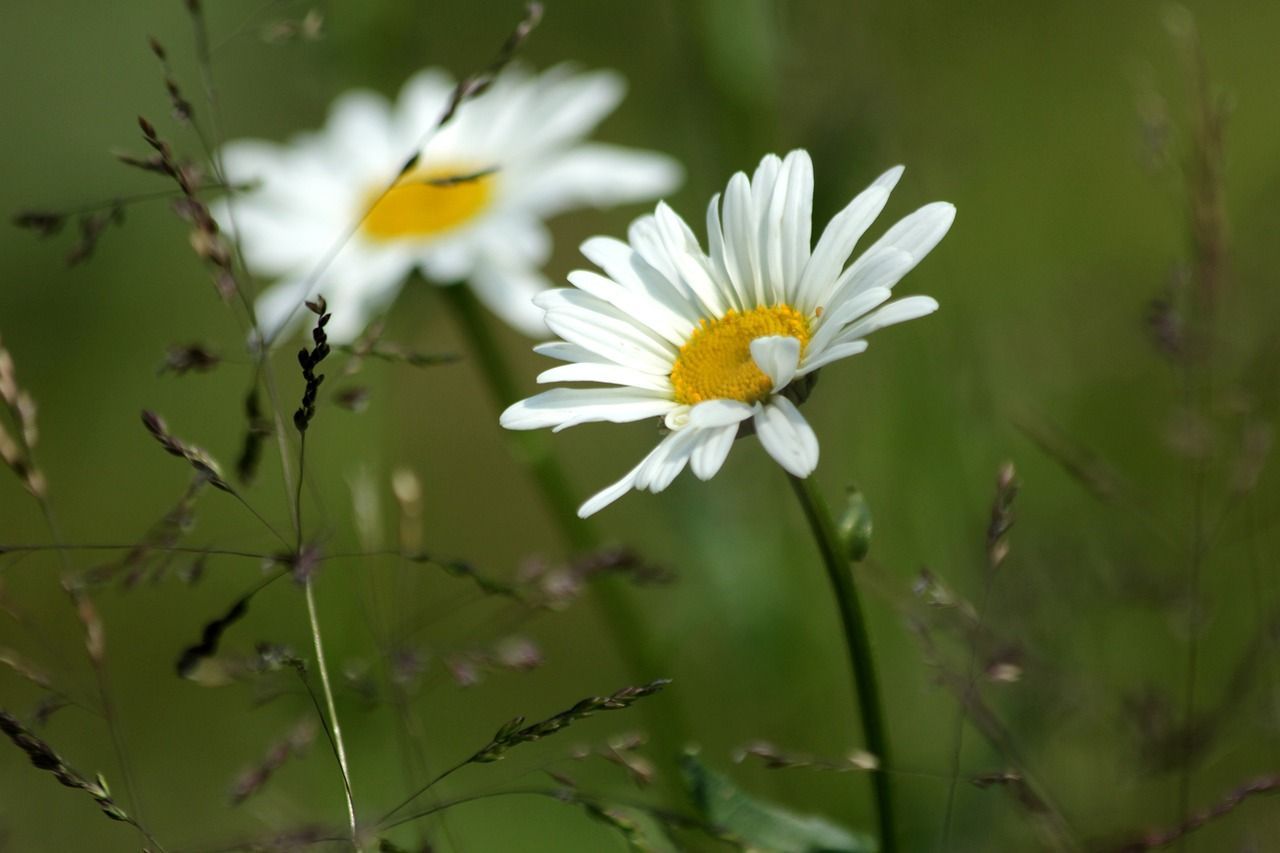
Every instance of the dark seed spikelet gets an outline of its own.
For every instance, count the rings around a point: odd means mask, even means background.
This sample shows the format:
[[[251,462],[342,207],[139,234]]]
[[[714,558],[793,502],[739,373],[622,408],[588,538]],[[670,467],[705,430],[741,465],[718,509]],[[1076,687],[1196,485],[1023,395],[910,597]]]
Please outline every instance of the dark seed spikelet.
[[[59,233],[66,224],[67,216],[61,212],[38,210],[28,210],[19,212],[13,216],[12,223],[17,227],[34,231],[41,237],[46,237]]]
[[[209,347],[199,342],[184,345],[176,344],[169,346],[166,350],[164,359],[157,371],[158,374],[171,373],[181,376],[191,372],[203,373],[211,371],[221,363],[221,357]]]
[[[235,493],[231,486],[223,479],[219,465],[207,452],[196,446],[185,443],[171,434],[164,419],[151,410],[143,410],[141,418],[146,429],[169,454],[185,460],[213,487],[229,493]]]
[[[324,328],[332,317],[326,310],[327,306],[323,297],[319,295],[315,301],[307,301],[307,308],[318,317],[316,324],[312,331],[312,336],[314,345],[311,349],[303,348],[298,352],[298,359],[305,385],[301,403],[294,415],[294,424],[300,433],[305,433],[316,412],[316,401],[319,389],[325,377],[321,374],[317,375],[314,369],[328,356],[330,349]]]
[[[237,478],[241,484],[247,485],[253,481],[262,457],[262,451],[265,440],[273,434],[273,426],[271,420],[262,413],[259,385],[255,383],[246,396],[244,402],[244,412],[247,424],[241,450],[236,465]]]
[[[105,816],[113,820],[133,824],[133,820],[114,800],[104,780],[99,776],[95,781],[91,781],[70,767],[51,746],[28,730],[15,718],[6,711],[0,710],[0,730],[20,749],[27,754],[32,764],[37,768],[51,773],[59,783],[67,787],[85,792],[93,799]]]
[[[233,265],[233,254],[204,202],[198,197],[203,185],[203,179],[198,168],[190,164],[179,162],[169,144],[159,136],[154,125],[144,117],[139,116],[138,121],[144,140],[154,153],[154,157],[146,162],[144,168],[169,176],[176,184],[181,196],[173,205],[174,212],[193,226],[188,240],[196,254],[209,265],[215,288],[223,299],[228,302],[235,296],[238,286]]]
[[[222,637],[228,629],[247,614],[251,595],[246,595],[236,600],[224,614],[205,624],[202,629],[200,641],[183,650],[176,663],[177,674],[184,678],[190,678],[202,661],[216,654]]]

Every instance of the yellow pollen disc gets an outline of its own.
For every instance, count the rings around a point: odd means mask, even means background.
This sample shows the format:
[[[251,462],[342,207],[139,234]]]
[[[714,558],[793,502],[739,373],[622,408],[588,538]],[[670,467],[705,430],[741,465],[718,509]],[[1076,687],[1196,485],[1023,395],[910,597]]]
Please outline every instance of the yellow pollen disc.
[[[484,175],[473,179],[450,182],[441,180],[466,175],[475,171],[467,168],[434,167],[410,172],[379,200],[376,189],[370,193],[369,203],[373,205],[362,222],[361,228],[367,236],[380,240],[430,237],[452,229],[472,218],[488,204],[492,190],[492,175]]]
[[[800,340],[802,353],[810,338],[809,324],[805,316],[787,304],[770,307],[758,307],[746,312],[728,311],[723,317],[703,320],[680,349],[670,376],[677,402],[690,405],[713,399],[730,399],[753,403],[765,398],[772,392],[772,380],[755,364],[750,351],[750,343],[757,338],[771,336],[790,336]]]

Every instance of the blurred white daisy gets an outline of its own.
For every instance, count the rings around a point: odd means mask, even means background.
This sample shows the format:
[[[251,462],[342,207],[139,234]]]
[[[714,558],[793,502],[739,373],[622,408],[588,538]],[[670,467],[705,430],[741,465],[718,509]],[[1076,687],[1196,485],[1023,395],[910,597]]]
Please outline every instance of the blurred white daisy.
[[[847,268],[845,264],[856,243],[883,208],[903,168],[890,169],[835,216],[811,250],[812,166],[808,153],[797,149],[784,159],[766,155],[750,180],[743,172],[732,176],[723,197],[714,196],[707,211],[708,251],[703,251],[690,227],[665,203],[630,226],[629,244],[600,236],[584,242],[581,252],[606,274],[578,270],[568,277],[576,289],[549,290],[536,298],[549,328],[564,340],[535,346],[538,353],[569,363],[542,372],[538,382],[595,382],[619,388],[556,388],[510,406],[501,416],[502,425],[510,429],[563,428],[590,421],[628,422],[661,416],[669,433],[628,475],[585,502],[578,514],[586,518],[632,489],[664,490],[687,465],[704,481],[719,471],[742,425],[749,420],[767,452],[789,473],[804,478],[816,468],[819,452],[816,436],[792,400],[807,375],[837,360],[865,351],[868,335],[880,328],[929,314],[938,308],[934,299],[918,295],[889,303],[891,288],[941,240],[955,219],[953,204],[930,203],[899,221]]]
[[[528,335],[546,335],[541,312],[530,299],[551,285],[538,271],[550,256],[551,238],[542,220],[569,209],[652,199],[674,189],[682,175],[675,161],[656,153],[582,141],[624,96],[623,79],[609,70],[581,73],[562,65],[536,75],[509,67],[485,93],[465,103],[449,123],[429,139],[416,164],[381,198],[405,160],[441,116],[455,85],[442,71],[424,71],[408,81],[394,105],[373,92],[353,91],[334,102],[324,131],[299,136],[286,145],[250,140],[231,142],[223,151],[228,181],[254,187],[213,211],[223,229],[236,235],[251,270],[280,281],[262,295],[256,307],[260,326],[269,338],[298,311],[310,277],[327,253],[359,222],[359,227],[309,290],[324,294],[333,318],[327,330],[333,341],[350,341],[391,302],[415,267],[429,280],[443,285],[466,281],[493,312]]]

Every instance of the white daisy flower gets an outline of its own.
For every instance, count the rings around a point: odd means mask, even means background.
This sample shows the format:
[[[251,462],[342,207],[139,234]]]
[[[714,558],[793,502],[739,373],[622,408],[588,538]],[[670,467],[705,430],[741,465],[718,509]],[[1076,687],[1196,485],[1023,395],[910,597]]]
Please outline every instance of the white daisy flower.
[[[605,272],[576,271],[568,276],[575,288],[546,291],[536,298],[549,328],[564,340],[535,346],[539,353],[568,363],[542,372],[538,382],[594,382],[618,388],[556,388],[510,406],[501,416],[502,425],[510,429],[563,428],[590,421],[628,422],[660,416],[669,432],[634,469],[582,505],[578,515],[588,517],[632,489],[661,492],[687,465],[704,481],[719,471],[741,427],[749,420],[766,451],[789,473],[804,478],[815,469],[820,453],[816,436],[791,399],[805,376],[834,361],[865,351],[869,334],[883,327],[927,315],[939,307],[933,298],[917,295],[889,303],[892,287],[942,239],[955,219],[953,204],[930,203],[895,224],[851,265],[844,265],[858,240],[883,208],[903,169],[891,168],[835,216],[811,250],[812,164],[807,152],[797,149],[784,159],[766,155],[750,180],[743,172],[732,176],[723,197],[714,196],[707,211],[708,251],[703,250],[689,226],[666,204],[631,224],[628,243],[600,236],[584,242],[581,252]]]
[[[228,181],[256,187],[214,210],[221,227],[236,235],[250,267],[258,274],[281,279],[259,299],[256,309],[262,330],[270,337],[298,311],[310,277],[327,252],[358,222],[358,229],[310,289],[324,294],[334,318],[327,329],[331,339],[341,343],[357,336],[374,314],[386,309],[415,267],[436,284],[467,282],[494,313],[530,336],[545,336],[542,314],[530,298],[551,285],[538,271],[550,257],[551,238],[542,220],[568,209],[644,200],[660,196],[676,187],[682,174],[674,160],[656,153],[582,141],[624,96],[622,77],[608,70],[581,74],[563,65],[535,75],[511,67],[500,74],[488,91],[463,105],[454,118],[428,141],[415,166],[382,198],[378,197],[442,113],[455,86],[445,73],[431,69],[409,79],[394,106],[374,92],[351,91],[334,102],[324,131],[299,136],[287,145],[245,139],[227,145],[223,153]]]

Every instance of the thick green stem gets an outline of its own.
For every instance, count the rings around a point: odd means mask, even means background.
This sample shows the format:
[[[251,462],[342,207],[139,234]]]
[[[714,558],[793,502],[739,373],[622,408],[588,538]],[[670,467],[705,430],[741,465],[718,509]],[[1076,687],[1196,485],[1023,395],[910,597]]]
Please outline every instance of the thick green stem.
[[[812,480],[791,476],[791,482],[818,546],[839,609],[861,721],[865,747],[878,759],[878,765],[871,778],[882,853],[894,853],[897,849],[893,818],[890,753],[887,733],[882,714],[878,684],[867,627],[849,562],[842,548],[828,508]]]
[[[592,524],[576,515],[579,501],[545,434],[531,431],[502,430],[512,455],[528,469],[565,543],[574,551],[590,551],[602,543]],[[652,654],[650,638],[641,618],[627,598],[627,590],[617,578],[601,577],[591,583],[592,596],[631,679],[639,685],[666,674],[664,663]],[[458,283],[440,289],[466,339],[495,404],[501,409],[523,398],[484,311],[468,287]],[[671,773],[676,773],[678,752],[684,739],[684,725],[675,705],[669,701],[644,704],[659,767]]]

